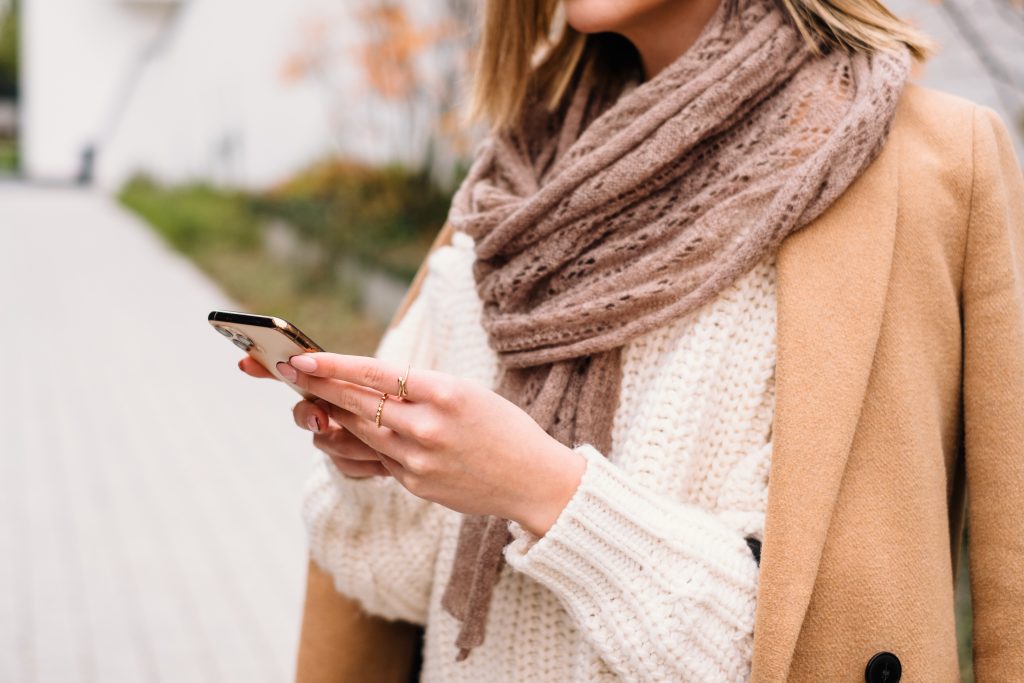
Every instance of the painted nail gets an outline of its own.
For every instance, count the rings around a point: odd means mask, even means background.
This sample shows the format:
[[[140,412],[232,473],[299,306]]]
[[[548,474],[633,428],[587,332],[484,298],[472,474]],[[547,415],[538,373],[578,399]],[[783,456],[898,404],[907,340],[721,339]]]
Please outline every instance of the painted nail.
[[[280,374],[288,381],[293,382],[296,380],[298,375],[296,369],[287,363],[279,362],[276,366]]]
[[[307,422],[310,430],[317,433],[321,432],[321,427],[319,419],[317,416],[310,416]]]
[[[312,372],[316,370],[317,364],[315,360],[306,355],[298,355],[291,357],[289,361],[292,366],[303,372]]]

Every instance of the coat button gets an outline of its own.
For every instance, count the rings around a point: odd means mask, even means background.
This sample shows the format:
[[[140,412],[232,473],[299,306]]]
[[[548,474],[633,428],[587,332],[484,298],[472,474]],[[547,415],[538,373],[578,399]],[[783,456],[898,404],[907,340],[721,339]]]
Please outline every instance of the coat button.
[[[902,672],[902,667],[899,659],[895,654],[888,652],[878,652],[868,662],[865,671],[865,679],[867,683],[896,683],[900,680]]]

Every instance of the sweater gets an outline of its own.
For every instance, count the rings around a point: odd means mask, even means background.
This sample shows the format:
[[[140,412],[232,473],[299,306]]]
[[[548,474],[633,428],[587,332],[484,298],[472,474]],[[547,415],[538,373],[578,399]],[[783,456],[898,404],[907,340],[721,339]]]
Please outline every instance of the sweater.
[[[750,675],[758,566],[745,538],[762,539],[771,449],[775,356],[775,261],[770,255],[705,305],[663,327],[631,340],[623,349],[621,393],[608,454],[584,442],[573,449],[587,460],[578,489],[542,539],[509,521],[513,540],[504,550],[507,563],[493,594],[485,642],[464,661],[456,662],[458,622],[439,604],[455,553],[461,514],[412,495],[390,477],[354,479],[343,476],[324,455],[307,482],[302,509],[312,557],[334,580],[338,592],[356,599],[369,614],[425,625],[422,682],[579,681],[746,681]],[[473,278],[474,242],[468,234],[456,230],[451,243],[431,252],[420,292],[399,323],[384,335],[374,355],[402,367],[431,368],[496,386],[499,363],[480,322],[482,307]]]

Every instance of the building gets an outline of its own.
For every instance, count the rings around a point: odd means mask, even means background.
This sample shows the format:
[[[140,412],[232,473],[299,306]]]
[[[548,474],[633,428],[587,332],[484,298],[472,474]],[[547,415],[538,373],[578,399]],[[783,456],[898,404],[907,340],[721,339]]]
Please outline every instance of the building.
[[[198,179],[251,188],[269,186],[313,160],[335,152],[378,160],[395,157],[397,148],[415,157],[423,152],[424,139],[396,147],[396,132],[417,128],[408,119],[431,116],[427,108],[381,101],[366,84],[359,55],[368,30],[362,10],[382,2],[322,0],[79,0],[22,0],[21,139],[22,170],[29,178],[51,181],[90,180],[111,189],[139,171],[170,182]],[[451,0],[407,3],[417,22],[428,24],[450,4]]]

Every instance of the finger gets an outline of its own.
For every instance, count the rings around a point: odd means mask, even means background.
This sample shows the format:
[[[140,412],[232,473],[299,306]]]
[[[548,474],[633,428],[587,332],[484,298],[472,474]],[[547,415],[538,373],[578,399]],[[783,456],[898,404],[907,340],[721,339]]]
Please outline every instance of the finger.
[[[260,363],[250,356],[245,356],[239,361],[238,366],[243,372],[253,377],[260,378],[265,378],[276,379],[273,374],[263,367]]]
[[[293,407],[293,419],[298,427],[317,433],[326,430],[330,424],[327,410],[314,402],[307,400],[302,400]]]
[[[385,427],[379,428],[372,422],[347,411],[332,407],[331,412],[332,418],[346,430],[377,454],[377,459],[391,458],[405,467],[410,457],[421,450],[414,441],[404,438],[395,431]]]
[[[355,478],[366,478],[374,476],[390,476],[388,470],[378,461],[355,461],[340,459],[336,459],[332,457],[332,462],[337,469],[343,474],[348,477]]]
[[[379,453],[345,428],[341,427],[335,427],[314,435],[313,440],[314,446],[333,458],[338,457],[351,460],[368,461],[379,461]]]
[[[384,454],[380,454],[379,463],[393,476],[401,482],[407,471],[400,462]]]
[[[430,370],[400,367],[373,357],[317,352],[292,356],[289,361],[290,365],[301,372],[318,377],[339,379],[375,390],[378,394],[384,391],[397,397],[400,388],[399,377],[405,378],[406,399],[413,401],[428,401],[434,399],[444,387],[448,375]]]
[[[382,454],[381,456],[380,463],[385,470],[393,478],[400,484],[412,493],[412,488],[416,488],[416,482],[407,469],[398,461]]]
[[[345,381],[319,377],[299,372],[292,383],[304,390],[343,410],[370,421],[375,427],[378,408],[381,412],[381,425],[405,435],[415,437],[416,415],[422,411],[423,406],[415,403],[400,400],[390,395],[381,406],[382,394],[372,389]],[[279,363],[277,367],[285,377],[292,366],[285,363]]]

